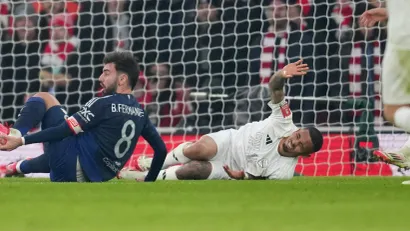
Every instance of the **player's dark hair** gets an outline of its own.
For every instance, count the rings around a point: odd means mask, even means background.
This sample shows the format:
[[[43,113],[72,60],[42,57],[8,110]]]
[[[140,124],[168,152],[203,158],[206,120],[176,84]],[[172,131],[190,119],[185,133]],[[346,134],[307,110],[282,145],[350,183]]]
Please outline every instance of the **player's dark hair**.
[[[105,64],[112,63],[115,65],[116,71],[125,73],[128,77],[129,84],[132,90],[133,90],[137,83],[139,78],[139,73],[140,71],[138,62],[130,52],[113,52],[106,55],[103,62]]]
[[[311,139],[313,146],[313,152],[317,152],[318,151],[322,148],[323,142],[323,136],[322,134],[317,128],[313,127],[309,127],[305,128],[307,129],[311,138]]]

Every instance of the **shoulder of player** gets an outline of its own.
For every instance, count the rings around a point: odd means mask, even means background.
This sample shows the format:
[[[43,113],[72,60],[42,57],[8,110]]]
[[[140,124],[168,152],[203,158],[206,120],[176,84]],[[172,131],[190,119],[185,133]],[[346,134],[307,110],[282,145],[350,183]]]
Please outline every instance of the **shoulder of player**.
[[[98,101],[103,102],[109,102],[118,100],[118,97],[121,97],[117,95],[106,95],[108,96],[96,97],[96,98]]]
[[[272,135],[271,139],[280,139],[284,137],[290,136],[291,134],[299,129],[293,122],[291,119],[279,119],[270,117],[264,120],[264,122],[265,126],[263,128],[266,132],[267,134]],[[277,122],[281,121],[280,122],[280,123]]]
[[[111,100],[113,98],[112,95],[108,95],[110,96],[96,97],[95,97],[89,100],[84,106],[89,107],[92,105],[97,104],[101,104],[102,102],[106,102]]]
[[[119,104],[122,103],[123,99],[123,97],[119,95],[106,95],[108,96],[96,97],[88,102],[97,103],[101,105],[108,104],[106,105],[111,105],[113,103]]]
[[[89,101],[85,106],[87,108],[92,107],[90,106],[101,108],[102,110],[107,109],[113,111],[126,111],[130,108],[137,108],[132,110],[134,111],[138,110],[138,114],[142,112],[143,114],[145,111],[137,101],[134,97],[134,102],[131,102],[127,99],[120,95],[109,95],[111,96],[97,97],[96,97]]]

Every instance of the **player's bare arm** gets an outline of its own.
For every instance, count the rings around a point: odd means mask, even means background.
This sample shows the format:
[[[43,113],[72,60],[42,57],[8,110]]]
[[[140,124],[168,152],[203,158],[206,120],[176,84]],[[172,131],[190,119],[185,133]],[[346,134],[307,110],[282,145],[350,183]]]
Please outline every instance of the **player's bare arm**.
[[[281,70],[275,73],[271,78],[269,82],[269,87],[271,91],[271,99],[274,104],[280,103],[284,98],[284,90],[283,90],[285,82],[287,78],[291,78],[295,76],[302,76],[306,74],[309,69],[308,65],[307,64],[303,64],[303,60],[298,60],[297,62],[291,63],[287,65]]]
[[[360,17],[360,19],[359,24],[364,27],[371,27],[375,25],[376,23],[386,21],[388,18],[388,12],[386,8],[373,8],[375,9],[368,10],[363,13]]]

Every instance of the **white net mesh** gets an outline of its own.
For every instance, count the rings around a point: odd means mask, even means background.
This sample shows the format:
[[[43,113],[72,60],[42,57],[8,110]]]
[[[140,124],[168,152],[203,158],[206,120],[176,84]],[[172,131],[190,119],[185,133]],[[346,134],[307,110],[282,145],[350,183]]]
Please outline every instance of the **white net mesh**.
[[[0,96],[1,108],[0,115],[2,122],[13,122],[28,95],[40,91],[47,91],[55,95],[71,114],[92,97],[98,94],[98,80],[104,55],[113,50],[130,50],[139,58],[143,70],[135,95],[148,111],[152,120],[163,134],[169,148],[173,148],[184,140],[197,138],[201,134],[238,126],[265,118],[270,113],[266,105],[269,98],[269,90],[265,87],[270,75],[288,63],[301,58],[313,69],[306,77],[291,79],[287,86],[287,95],[297,125],[316,125],[325,133],[325,142],[323,150],[312,158],[301,159],[296,171],[306,175],[392,175],[389,166],[373,162],[357,147],[370,143],[377,147],[378,143],[371,139],[374,125],[382,148],[387,148],[396,140],[379,131],[393,132],[383,121],[380,110],[380,69],[386,38],[385,25],[381,24],[370,30],[359,29],[357,18],[364,10],[382,5],[381,1],[319,0],[189,0],[139,1],[105,0],[83,1],[12,1],[0,0],[1,43]],[[142,141],[136,149],[136,154],[152,152]],[[362,109],[353,110],[353,106],[359,102]],[[2,154],[3,161],[7,161],[7,154]],[[360,97],[364,98],[363,102],[355,100]],[[196,92],[204,95],[192,96]]]

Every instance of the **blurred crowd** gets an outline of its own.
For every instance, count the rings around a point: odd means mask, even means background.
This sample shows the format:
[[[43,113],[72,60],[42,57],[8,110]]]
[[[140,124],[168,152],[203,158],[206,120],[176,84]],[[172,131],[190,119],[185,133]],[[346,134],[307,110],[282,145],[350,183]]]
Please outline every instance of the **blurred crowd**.
[[[385,25],[378,25],[374,28],[366,29],[358,27],[358,18],[365,10],[385,5],[379,0],[152,0],[96,0],[92,1],[46,0],[0,0],[0,34],[1,38],[0,75],[0,120],[13,122],[29,94],[44,90],[55,95],[60,102],[66,106],[70,114],[75,112],[92,97],[99,95],[98,77],[102,69],[102,61],[106,53],[116,50],[132,51],[140,61],[142,73],[134,94],[144,106],[155,124],[161,127],[194,127],[202,130],[234,127],[266,117],[269,113],[266,103],[270,98],[266,84],[273,73],[289,63],[302,58],[312,69],[305,77],[290,79],[286,90],[294,115],[294,122],[301,125],[314,124],[339,125],[353,122],[356,113],[341,103],[300,98],[307,97],[338,97],[363,96],[376,99],[374,112],[380,119],[380,66],[386,38]],[[224,98],[204,98],[192,97],[190,93],[199,91],[215,94],[227,94]]]

